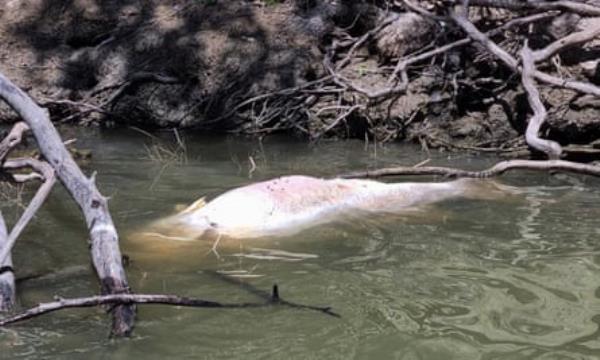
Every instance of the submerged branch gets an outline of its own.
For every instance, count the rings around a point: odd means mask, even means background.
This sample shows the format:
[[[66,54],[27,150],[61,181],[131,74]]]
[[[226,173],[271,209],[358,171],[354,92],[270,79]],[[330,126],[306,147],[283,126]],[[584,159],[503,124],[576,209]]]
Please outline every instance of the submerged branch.
[[[0,96],[27,124],[35,137],[41,153],[56,172],[57,176],[79,206],[85,218],[90,235],[92,260],[101,285],[103,293],[114,294],[125,294],[130,292],[122,262],[118,236],[108,208],[107,199],[101,195],[95,184],[94,177],[88,179],[75,162],[71,155],[65,147],[58,132],[51,122],[47,111],[39,106],[23,91],[0,73]],[[113,311],[113,323],[112,332],[119,336],[127,336],[132,330],[135,317],[135,308],[131,306],[116,306]]]
[[[499,162],[490,168],[479,171],[465,170],[446,167],[423,166],[421,167],[392,167],[360,172],[356,172],[340,175],[341,178],[377,178],[394,176],[417,175],[434,175],[448,177],[456,177],[487,178],[501,175],[508,171],[517,170],[554,171],[569,172],[600,177],[600,166],[591,165],[561,160],[549,160],[545,161],[525,160],[510,160]]]
[[[2,169],[17,169],[25,167],[29,167],[33,169],[42,176],[44,181],[19,219],[11,231],[6,241],[0,249],[0,264],[8,258],[14,244],[24,229],[45,201],[55,183],[56,179],[54,171],[48,163],[30,158],[24,158],[20,159],[12,159],[5,162]]]
[[[263,302],[231,303],[224,303],[196,298],[157,294],[115,294],[66,299],[61,298],[55,301],[46,303],[41,303],[34,307],[12,316],[0,320],[0,326],[4,326],[63,309],[72,308],[92,307],[106,304],[119,305],[146,304],[158,304],[190,307],[205,308],[237,309],[246,308],[256,308],[274,306],[285,306],[299,309],[303,309],[317,311],[333,317],[341,317],[329,307],[323,307],[304,305],[288,302],[279,298],[277,285],[274,285],[271,297],[267,301]]]

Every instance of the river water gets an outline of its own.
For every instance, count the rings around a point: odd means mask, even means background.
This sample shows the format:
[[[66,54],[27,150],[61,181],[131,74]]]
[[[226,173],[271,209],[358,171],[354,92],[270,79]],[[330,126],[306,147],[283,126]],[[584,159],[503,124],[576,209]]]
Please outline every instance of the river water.
[[[136,131],[66,130],[77,139],[77,147],[91,149],[94,157],[82,164],[86,172],[97,171],[100,190],[111,198],[109,205],[122,237],[122,251],[129,256],[128,277],[133,290],[140,293],[169,293],[228,302],[255,302],[276,283],[283,299],[306,305],[329,306],[342,317],[336,318],[318,312],[281,306],[239,310],[198,309],[156,305],[141,305],[134,335],[126,340],[109,338],[110,321],[102,309],[72,309],[50,314],[0,330],[0,359],[227,359],[231,358],[348,359],[600,359],[600,226],[600,184],[596,179],[522,172],[503,177],[500,182],[519,187],[521,193],[498,200],[452,200],[392,219],[320,226],[292,237],[217,248],[218,255],[210,251],[210,244],[166,241],[139,242],[128,236],[149,221],[172,213],[179,204],[188,204],[200,196],[214,197],[227,189],[286,174],[329,176],[353,170],[398,164],[412,165],[431,157],[430,164],[480,168],[499,160],[491,157],[422,152],[418,147],[394,145],[376,146],[358,141],[307,143],[287,138],[271,137],[262,141],[217,136],[181,135],[179,144],[173,132],[153,139]],[[14,256],[19,279],[19,305],[24,308],[59,297],[87,296],[98,292],[98,286],[89,264],[85,228],[78,210],[59,185],[35,220],[19,240]],[[8,222],[14,222],[19,206],[3,198],[2,207]]]

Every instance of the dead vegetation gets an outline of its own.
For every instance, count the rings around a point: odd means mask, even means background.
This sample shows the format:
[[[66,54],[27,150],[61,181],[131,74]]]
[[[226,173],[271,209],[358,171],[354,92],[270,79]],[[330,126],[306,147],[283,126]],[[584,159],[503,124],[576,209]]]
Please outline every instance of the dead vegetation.
[[[537,132],[562,146],[562,157],[594,159],[600,152],[594,142],[600,137],[598,110],[598,4],[593,1],[546,1],[530,2],[486,0],[469,1],[462,15],[455,13],[462,3],[406,0],[386,1],[302,0],[271,3],[236,1],[226,3],[183,1],[175,5],[159,0],[122,3],[97,1],[93,7],[82,7],[76,3],[41,0],[25,3],[13,2],[1,11],[0,35],[11,40],[0,46],[0,59],[18,58],[19,67],[3,61],[0,68],[17,79],[47,106],[56,120],[101,125],[134,124],[143,128],[172,127],[234,132],[259,136],[275,132],[291,132],[315,141],[324,137],[367,137],[380,142],[401,140],[420,143],[423,147],[495,152],[509,156],[524,155],[527,150],[537,150],[524,140],[531,112],[527,92],[521,77],[521,51],[526,41],[534,56],[533,82],[547,113]],[[166,156],[150,149],[156,158]]]

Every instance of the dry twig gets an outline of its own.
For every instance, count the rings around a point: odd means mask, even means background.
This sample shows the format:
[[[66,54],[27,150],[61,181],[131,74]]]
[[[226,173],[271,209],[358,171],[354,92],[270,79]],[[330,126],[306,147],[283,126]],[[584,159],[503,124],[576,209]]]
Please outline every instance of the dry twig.
[[[0,263],[7,259],[15,242],[23,230],[39,209],[49,194],[56,180],[54,171],[48,163],[30,158],[22,158],[20,159],[11,159],[6,161],[3,165],[4,170],[10,170],[19,169],[25,167],[29,167],[33,169],[42,176],[44,182],[40,187],[23,213],[11,231],[6,243],[0,249]]]
[[[597,37],[600,33],[600,22],[598,22],[589,28],[566,36],[553,42],[542,49],[533,52],[532,55],[534,62],[539,62],[547,60],[561,51],[571,47],[575,47],[583,44]]]

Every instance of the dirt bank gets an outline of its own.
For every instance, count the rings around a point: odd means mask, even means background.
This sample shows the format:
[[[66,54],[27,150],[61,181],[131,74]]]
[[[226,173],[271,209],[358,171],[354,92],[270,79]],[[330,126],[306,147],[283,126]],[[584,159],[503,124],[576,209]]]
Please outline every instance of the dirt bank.
[[[0,10],[0,70],[50,109],[54,120],[104,125],[129,124],[146,127],[178,127],[257,134],[286,131],[313,139],[328,136],[369,138],[381,141],[416,141],[427,147],[511,151],[523,149],[523,135],[529,107],[518,77],[478,46],[462,46],[413,63],[405,69],[409,80],[404,88],[393,91],[399,82],[398,61],[465,37],[460,30],[437,18],[441,10],[426,2],[419,3],[427,13],[419,15],[406,3],[386,1],[299,0],[295,1],[99,0],[8,0]],[[562,143],[588,144],[600,138],[599,100],[570,90],[541,85],[542,100],[549,108],[548,122],[541,132]],[[558,54],[545,70],[596,83],[598,44],[592,41],[565,54]],[[535,47],[542,47],[571,32],[587,28],[592,20],[555,15],[535,24]],[[488,12],[478,9],[469,16],[482,30],[492,29],[519,15],[505,10]],[[514,54],[528,27],[499,32],[493,39]],[[1,106],[0,118],[10,121],[11,111]]]

